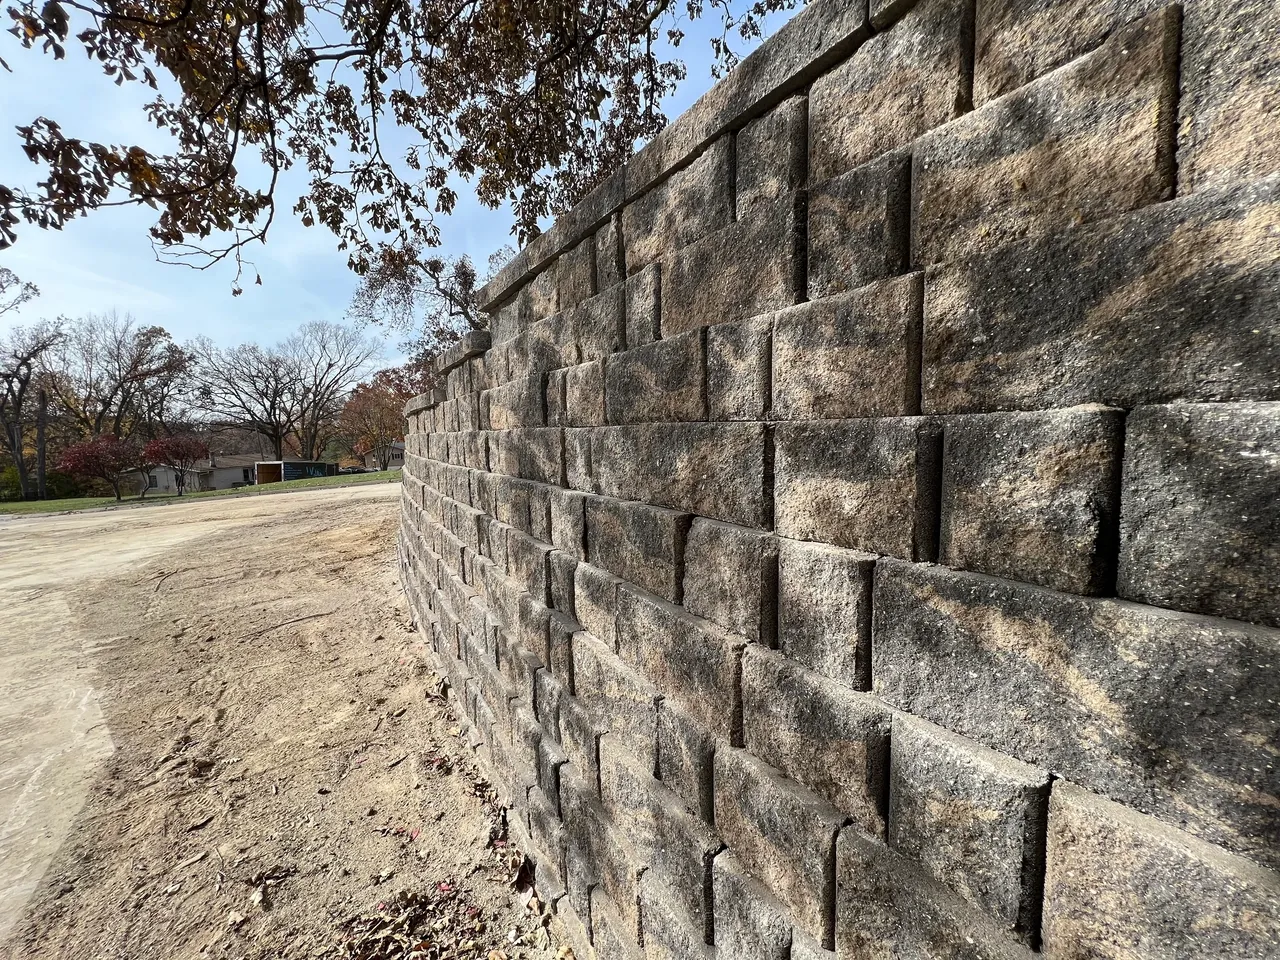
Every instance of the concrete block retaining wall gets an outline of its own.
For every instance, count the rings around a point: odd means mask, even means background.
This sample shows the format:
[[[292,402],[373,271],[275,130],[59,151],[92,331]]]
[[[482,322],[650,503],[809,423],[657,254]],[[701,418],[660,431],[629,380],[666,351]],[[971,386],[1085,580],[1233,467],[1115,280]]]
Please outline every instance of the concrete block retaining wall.
[[[492,328],[470,335],[439,362],[441,388],[409,404],[401,545],[404,585],[534,860],[539,885],[578,939],[578,957],[866,958],[1280,958],[1280,102],[1280,5],[1222,0],[817,0],[525,251],[481,292]]]

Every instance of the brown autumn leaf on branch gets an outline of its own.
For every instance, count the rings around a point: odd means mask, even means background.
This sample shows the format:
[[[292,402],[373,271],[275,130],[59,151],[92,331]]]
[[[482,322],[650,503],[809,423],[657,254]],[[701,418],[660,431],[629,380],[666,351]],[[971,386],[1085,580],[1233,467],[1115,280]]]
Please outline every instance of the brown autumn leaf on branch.
[[[523,244],[537,233],[540,219],[566,209],[666,124],[658,105],[685,75],[683,63],[659,51],[678,45],[687,20],[714,16],[722,27],[710,46],[719,68],[733,63],[729,34],[755,38],[767,13],[796,6],[798,0],[411,0],[49,0],[39,7],[29,0],[7,8],[16,44],[60,59],[73,41],[101,66],[105,82],[142,85],[153,91],[144,113],[173,146],[157,153],[135,144],[100,144],[77,137],[54,117],[37,117],[16,127],[21,147],[41,172],[35,187],[0,183],[0,248],[13,243],[23,225],[53,229],[103,207],[145,204],[159,211],[150,235],[164,259],[203,268],[231,257],[244,270],[243,248],[266,238],[277,213],[281,173],[301,167],[310,186],[290,207],[304,224],[326,227],[356,273],[364,275],[389,248],[426,263],[420,251],[440,244],[439,220],[457,204],[456,177],[471,182],[482,204],[512,204],[516,242]]]

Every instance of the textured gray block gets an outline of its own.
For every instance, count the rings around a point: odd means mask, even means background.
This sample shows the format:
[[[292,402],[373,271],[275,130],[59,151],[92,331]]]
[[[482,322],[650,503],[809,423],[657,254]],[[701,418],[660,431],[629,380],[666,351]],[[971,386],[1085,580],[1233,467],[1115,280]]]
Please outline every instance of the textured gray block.
[[[559,365],[564,366],[601,359],[622,348],[625,342],[625,302],[624,289],[620,286],[614,286],[562,314],[554,336],[556,342],[568,344]]]
[[[712,767],[716,742],[707,729],[682,711],[670,701],[662,701],[658,711],[658,777],[682,799],[687,807],[708,822],[713,820]]]
[[[1280,627],[1280,403],[1183,405],[1139,408],[1130,415],[1126,437],[1119,582],[1120,596],[1165,606]]]
[[[848,548],[918,560],[932,559],[936,551],[937,494],[941,438],[940,424],[928,418],[887,418],[871,420],[849,420],[778,425],[775,436],[775,515],[777,534],[791,539],[821,541]]]
[[[618,647],[620,656],[648,681],[716,736],[733,742],[739,738],[741,727],[741,693],[738,683],[744,642],[727,634],[709,622],[692,616],[681,608],[624,583],[618,590]]]
[[[494,472],[547,484],[563,485],[564,465],[563,434],[559,428],[529,428],[492,433],[491,438],[497,440],[495,457],[491,446],[492,468]]]
[[[911,159],[907,153],[895,153],[865,164],[816,186],[809,191],[807,293],[812,300],[850,291],[879,280],[906,272],[909,263]]]
[[[1078,61],[936,131],[914,148],[913,190],[918,213],[913,222],[913,264],[935,264],[1033,235],[1045,235],[1168,199],[1173,194],[1179,10],[1171,6],[1113,34],[1101,47]]]
[[[886,956],[908,960],[1031,960],[1038,955],[1014,941],[978,911],[921,873],[917,867],[879,844],[859,835],[854,827],[840,832],[838,847],[836,956],[841,957]]]
[[[545,425],[561,427],[568,425],[568,417],[566,393],[566,369],[552,370],[546,374],[545,407]],[[487,425],[489,421],[488,411],[484,408],[488,401],[487,395],[481,394],[482,406],[481,417],[482,425]]]
[[[1086,956],[1118,960],[1133,955],[1133,945],[1140,944],[1144,955],[1155,958],[1273,958],[1280,955],[1280,878],[1274,873],[1063,781],[1056,782],[1050,803],[1044,917],[1044,951],[1049,957]]]
[[[614,958],[621,960],[639,960],[643,955],[638,945],[639,934],[638,921],[638,880],[637,882],[637,900],[634,908],[628,903],[625,909],[620,910],[614,900],[600,887],[592,889],[590,894],[592,930],[592,940],[596,956]]]
[[[797,665],[784,655],[752,645],[744,651],[742,667],[743,743],[750,752],[810,789],[848,816],[866,833],[883,837],[885,830],[885,803],[888,774],[890,715],[878,699],[865,694],[855,693]]]
[[[1280,177],[1246,187],[1205,191],[1097,224],[971,257],[929,273],[926,282],[923,390],[924,412],[975,412],[1059,407],[1094,402],[1125,408],[1178,401],[1280,400],[1280,340],[1272,320],[1280,306],[1280,252],[1270,238],[1280,227]]]
[[[627,278],[625,286],[625,345],[629,350],[653,342],[660,337],[661,264],[655,263]]]
[[[715,325],[707,329],[707,385],[708,419],[712,421],[766,420],[770,404],[771,349],[772,315],[749,320]]]
[[[628,273],[634,273],[670,252],[685,246],[731,222],[733,214],[732,207],[731,140],[726,137],[715,141],[692,163],[674,173],[624,208],[622,218]]]
[[[597,360],[565,369],[565,401],[566,425],[573,427],[602,426],[606,422],[605,405],[605,374],[603,361]]]
[[[586,501],[587,553],[592,564],[672,602],[681,602],[686,537],[692,519],[689,515],[646,504],[592,496]]]
[[[645,960],[714,960],[717,951],[706,943],[703,928],[684,912],[668,885],[654,871],[646,871],[640,879],[640,897]]]
[[[551,540],[554,546],[581,559],[585,559],[585,495],[575,491],[558,488],[550,488],[549,493],[550,506]]]
[[[806,96],[797,96],[782,102],[767,113],[746,124],[736,135],[736,213],[738,220],[749,215],[754,205],[779,199],[802,187],[806,179],[808,104]]]
[[[574,687],[577,699],[588,713],[599,732],[607,732],[625,744],[638,764],[653,770],[656,760],[656,714],[659,691],[645,679],[639,676],[602,643],[586,632],[575,635],[573,646]]]
[[[1280,115],[1267,82],[1276,69],[1280,35],[1280,10],[1266,2],[1226,3],[1184,3],[1180,65],[1179,193],[1184,195],[1231,180],[1245,181],[1268,175],[1280,167],[1277,147]],[[1168,4],[1162,0],[985,0],[979,5],[975,90],[978,103],[1008,92],[1089,51],[1120,25]]]
[[[621,233],[621,213],[611,217],[595,234],[596,286],[598,291],[603,291],[624,281],[626,276],[623,259],[623,247]]]
[[[923,277],[919,274],[874,283],[856,291],[803,304],[773,314],[772,369],[772,417],[778,420],[809,420],[912,415],[919,412],[919,383]]]
[[[779,540],[778,545],[778,645],[789,658],[853,690],[867,690],[870,686],[870,647],[872,643],[872,573],[876,557],[818,543],[802,543],[796,540]]]
[[[728,630],[749,640],[772,644],[776,633],[777,545],[775,538],[762,532],[699,518],[693,521],[683,552],[683,604],[689,612],[713,621]]]
[[[1025,942],[1034,943],[1038,937],[1044,863],[1040,842],[1045,829],[1050,780],[1047,772],[1018,762],[923,721],[899,713],[893,717],[889,823],[889,845]]]
[[[1273,864],[1280,863],[1280,821],[1272,813],[1280,777],[1267,745],[1280,735],[1280,679],[1272,668],[1280,654],[1280,630],[1185,614],[1110,600],[1091,600],[987,577],[883,559],[876,564],[873,635],[873,691],[893,705],[1028,763],[1040,764],[1112,799],[1173,823],[1207,840]]]
[[[854,55],[815,81],[810,92],[809,143],[810,184],[817,184],[916,140],[919,136],[958,117],[967,108],[971,95],[971,78],[966,68],[966,40],[972,36],[972,5],[961,0],[923,0],[902,21],[863,44]]]
[[[507,564],[509,576],[541,604],[551,604],[549,557],[552,548],[516,530],[507,530]]]
[[[562,254],[558,260],[558,309],[567,310],[594,296],[597,291],[596,247],[594,237],[589,237]]]
[[[1119,516],[1120,461],[1125,444],[1124,412],[1092,406],[1040,413],[1012,413],[948,418],[945,428],[939,561],[949,566],[1034,583],[1068,592],[1095,595],[1111,592],[1114,575],[1114,553]]]
[[[600,493],[617,499],[642,501],[745,526],[764,528],[767,523],[764,468],[765,458],[765,429],[762,424],[660,424],[602,428],[591,432],[591,456],[593,482]]]
[[[788,780],[741,749],[720,749],[715,756],[715,821],[717,830],[748,873],[756,878],[787,908],[796,927],[833,947],[836,836],[844,818],[840,813],[803,787]]]
[[[663,261],[661,323],[662,337],[670,337],[694,329],[752,317],[796,303],[800,298],[801,265],[804,259],[804,194],[800,194],[753,206],[741,219],[689,246],[667,256]]]
[[[785,907],[745,870],[731,850],[725,850],[715,858],[712,871],[715,934],[717,951],[720,956],[752,958],[760,960],[789,960],[792,940],[791,920]]]
[[[610,357],[605,388],[607,423],[614,424],[706,420],[705,377],[705,350],[700,330],[637,347]]]
[[[708,891],[711,885],[711,859],[723,845],[707,824],[687,810],[671,790],[652,775],[653,771],[637,765],[626,743],[606,733],[600,739],[601,801],[613,822],[639,856],[649,874],[665,888],[672,907],[709,938],[711,917]]]
[[[574,570],[574,594],[576,619],[599,640],[613,650],[616,646],[617,589],[621,581],[607,571],[582,561]]]

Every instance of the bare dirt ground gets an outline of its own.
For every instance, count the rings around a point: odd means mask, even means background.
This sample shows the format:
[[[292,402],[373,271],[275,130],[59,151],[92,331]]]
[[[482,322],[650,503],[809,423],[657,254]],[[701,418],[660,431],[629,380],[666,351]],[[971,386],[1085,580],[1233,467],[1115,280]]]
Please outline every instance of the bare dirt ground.
[[[116,958],[414,957],[549,958],[568,955],[551,944],[534,899],[512,888],[518,857],[504,843],[500,817],[434,679],[421,636],[414,632],[396,579],[393,547],[399,487],[377,486],[0,522],[0,958]]]

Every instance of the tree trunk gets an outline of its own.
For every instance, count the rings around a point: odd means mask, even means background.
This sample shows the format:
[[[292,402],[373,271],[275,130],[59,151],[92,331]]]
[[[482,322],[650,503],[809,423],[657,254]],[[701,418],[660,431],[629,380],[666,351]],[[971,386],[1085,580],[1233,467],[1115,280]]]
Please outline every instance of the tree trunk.
[[[122,501],[120,486],[120,480],[118,477],[109,481],[112,487],[117,503]]]
[[[18,476],[22,500],[35,499],[29,487],[29,477],[23,453],[21,419],[17,419],[12,423],[2,423],[11,454]]]
[[[46,429],[48,397],[46,389],[42,387],[38,391],[38,397],[36,431],[37,463],[37,495],[40,500],[47,500],[46,473]]]

